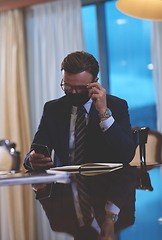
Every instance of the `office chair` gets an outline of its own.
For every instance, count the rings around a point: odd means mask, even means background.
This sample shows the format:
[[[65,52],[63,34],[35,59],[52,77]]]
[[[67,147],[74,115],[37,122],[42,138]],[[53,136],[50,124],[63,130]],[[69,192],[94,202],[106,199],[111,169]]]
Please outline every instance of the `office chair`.
[[[19,170],[20,168],[20,152],[16,151],[16,144],[8,140],[0,140],[0,171],[4,171]]]
[[[138,179],[136,188],[138,189],[142,189],[150,191],[153,191],[153,186],[152,188],[150,177],[148,171],[147,173],[146,155],[146,150],[145,146],[147,142],[149,130],[149,128],[147,127],[139,128],[132,128],[133,137],[136,147],[136,153],[134,158],[130,164],[130,165],[135,166],[137,166],[138,175]]]

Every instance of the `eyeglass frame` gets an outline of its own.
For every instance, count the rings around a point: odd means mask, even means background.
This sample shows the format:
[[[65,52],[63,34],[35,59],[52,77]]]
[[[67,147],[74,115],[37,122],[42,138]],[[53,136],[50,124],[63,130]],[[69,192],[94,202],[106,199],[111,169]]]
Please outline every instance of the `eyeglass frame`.
[[[87,91],[89,90],[86,88],[88,86],[86,85],[94,82],[94,78],[90,83],[88,83],[85,85],[75,86],[71,86],[65,83],[63,79],[62,79],[60,84],[61,88],[63,91],[69,93],[73,91],[71,90],[75,89],[76,92],[79,93],[83,93]],[[66,85],[70,87],[72,89],[70,90],[65,90],[64,91],[63,86]],[[85,91],[82,91],[78,92],[77,88],[79,87],[82,88],[80,87],[85,88]]]

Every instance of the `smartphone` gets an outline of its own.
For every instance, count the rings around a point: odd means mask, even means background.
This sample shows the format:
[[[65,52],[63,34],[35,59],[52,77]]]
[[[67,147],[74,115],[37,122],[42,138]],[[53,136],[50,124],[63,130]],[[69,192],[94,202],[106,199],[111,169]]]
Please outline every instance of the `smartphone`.
[[[45,145],[44,145],[33,143],[31,147],[33,148],[36,153],[40,153],[44,155],[46,157],[50,157],[50,155],[48,147]]]

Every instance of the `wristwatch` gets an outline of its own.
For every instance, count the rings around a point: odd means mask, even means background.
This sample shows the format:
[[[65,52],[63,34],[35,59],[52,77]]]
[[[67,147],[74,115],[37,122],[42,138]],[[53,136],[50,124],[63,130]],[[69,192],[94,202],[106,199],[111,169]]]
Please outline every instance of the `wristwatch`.
[[[109,218],[113,220],[115,224],[115,222],[118,220],[118,215],[111,213],[113,214],[110,213],[106,213],[106,218]]]
[[[106,113],[100,114],[98,114],[98,115],[100,119],[103,118],[108,118],[113,115],[112,114],[112,113],[110,109],[108,107],[105,112]]]

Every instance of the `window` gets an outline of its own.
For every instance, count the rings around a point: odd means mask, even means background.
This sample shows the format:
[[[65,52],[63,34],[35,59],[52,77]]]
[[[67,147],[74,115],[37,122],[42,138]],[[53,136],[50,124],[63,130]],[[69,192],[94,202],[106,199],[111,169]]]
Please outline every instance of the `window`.
[[[115,1],[105,2],[106,29],[107,37],[108,52],[102,54],[108,54],[109,60],[109,76],[110,94],[117,96],[128,101],[131,122],[132,126],[146,126],[156,130],[156,112],[152,74],[151,54],[150,50],[151,42],[150,44],[151,21],[136,19],[125,15],[118,11],[115,6]],[[97,20],[96,5],[82,6],[83,26],[85,45],[85,50],[90,53],[92,53],[99,61],[97,30]]]

